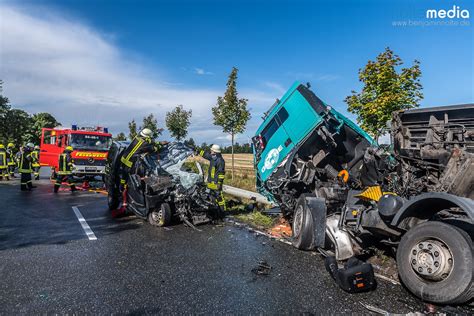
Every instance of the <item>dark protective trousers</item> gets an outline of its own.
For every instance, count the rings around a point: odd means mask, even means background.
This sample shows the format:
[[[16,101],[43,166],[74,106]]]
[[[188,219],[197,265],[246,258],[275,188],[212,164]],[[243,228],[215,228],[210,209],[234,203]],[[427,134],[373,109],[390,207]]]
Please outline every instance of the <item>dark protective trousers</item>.
[[[9,174],[8,169],[7,167],[3,168],[0,168],[0,180],[9,180],[10,178]]]
[[[224,211],[226,210],[225,201],[222,190],[213,190],[211,189],[210,191],[211,195],[214,200],[214,201],[218,207],[217,208],[217,214],[215,214],[217,218],[221,219],[224,218]]]
[[[21,183],[21,190],[23,191],[30,190],[33,188],[32,181],[31,173],[20,173],[21,177],[20,179]]]
[[[35,175],[35,180],[39,180],[40,169],[39,165],[38,167],[33,167],[34,177]]]
[[[11,165],[10,163],[8,166],[8,169],[11,177],[14,178],[15,178],[14,172],[15,170],[15,164]]]
[[[54,192],[56,193],[58,192],[60,187],[63,182],[67,182],[71,189],[71,192],[76,191],[76,188],[73,182],[73,178],[72,175],[60,175],[58,174],[56,178],[56,181],[54,185]]]

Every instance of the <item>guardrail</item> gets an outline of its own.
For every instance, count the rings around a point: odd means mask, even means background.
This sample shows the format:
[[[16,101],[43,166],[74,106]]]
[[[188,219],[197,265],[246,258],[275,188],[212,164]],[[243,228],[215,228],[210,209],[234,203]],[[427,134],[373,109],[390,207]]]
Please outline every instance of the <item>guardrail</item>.
[[[262,203],[274,206],[275,205],[274,203],[269,201],[266,197],[258,193],[226,185],[223,185],[223,192],[237,197],[249,199],[254,200],[259,203]]]

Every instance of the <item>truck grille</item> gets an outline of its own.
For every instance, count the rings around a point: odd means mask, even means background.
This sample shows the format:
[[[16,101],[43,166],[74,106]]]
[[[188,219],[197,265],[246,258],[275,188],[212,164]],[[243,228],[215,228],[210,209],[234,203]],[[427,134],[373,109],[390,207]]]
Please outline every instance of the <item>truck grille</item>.
[[[89,159],[76,159],[74,160],[74,164],[80,166],[105,166],[106,162],[106,160],[100,160],[92,158],[87,158]]]

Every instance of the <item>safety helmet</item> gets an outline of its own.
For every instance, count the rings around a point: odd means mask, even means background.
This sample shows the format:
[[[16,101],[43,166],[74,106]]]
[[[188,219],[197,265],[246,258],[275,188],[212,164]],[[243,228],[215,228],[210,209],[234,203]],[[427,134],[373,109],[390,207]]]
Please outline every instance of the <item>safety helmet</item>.
[[[0,149],[4,149],[6,147],[2,144],[0,144]]]
[[[140,133],[141,136],[144,137],[150,137],[150,139],[153,135],[153,132],[149,129],[148,128],[144,128]]]
[[[73,151],[73,147],[72,146],[68,146],[64,149],[71,152]]]
[[[14,144],[12,143],[8,143],[7,147],[9,148],[13,148],[14,146]]]
[[[219,145],[215,144],[212,145],[210,150],[213,152],[217,153],[221,153],[221,149]]]
[[[27,147],[31,149],[35,148],[34,147],[34,144],[30,142],[26,144],[26,148]]]
[[[35,150],[39,150],[40,148],[40,146],[39,145],[35,145],[34,148]]]

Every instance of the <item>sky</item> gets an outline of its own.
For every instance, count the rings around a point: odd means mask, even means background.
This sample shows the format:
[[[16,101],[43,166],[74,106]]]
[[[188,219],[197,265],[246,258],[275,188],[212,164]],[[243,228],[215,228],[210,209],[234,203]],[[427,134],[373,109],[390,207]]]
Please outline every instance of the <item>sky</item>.
[[[427,19],[425,11],[458,8],[474,15],[474,1],[389,0],[371,1],[227,1],[64,0],[0,1],[0,79],[4,80],[3,94],[9,98],[12,105],[31,113],[50,112],[65,126],[76,124],[83,126],[107,126],[113,133],[128,132],[127,123],[134,118],[138,123],[149,113],[154,113],[163,127],[165,114],[179,104],[193,111],[188,137],[192,137],[198,142],[229,144],[230,138],[212,123],[211,107],[215,105],[217,97],[225,92],[227,77],[233,66],[239,68],[238,89],[240,97],[248,98],[252,116],[245,132],[237,137],[238,142],[247,142],[262,122],[261,116],[295,81],[310,82],[314,92],[324,101],[351,118],[356,118],[347,112],[344,98],[354,90],[359,91],[358,70],[389,46],[410,67],[415,59],[421,62],[424,98],[420,106],[473,103],[474,79],[474,18]],[[168,139],[166,132],[162,137]]]

